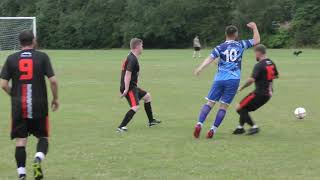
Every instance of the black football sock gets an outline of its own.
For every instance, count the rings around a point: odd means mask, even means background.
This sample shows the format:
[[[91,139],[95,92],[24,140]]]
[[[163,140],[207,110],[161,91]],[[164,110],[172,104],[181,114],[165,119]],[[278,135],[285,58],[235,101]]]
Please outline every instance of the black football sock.
[[[126,114],[121,124],[120,124],[119,128],[121,128],[127,125],[135,114],[136,112],[131,109],[126,113]]]
[[[25,147],[21,146],[18,146],[17,148],[16,146],[15,155],[16,162],[19,174],[24,174],[26,173],[22,171],[25,171],[26,157],[26,152]],[[21,170],[18,169],[23,169]]]
[[[35,156],[35,160],[40,162],[43,161],[48,152],[48,145],[49,147],[48,139],[43,137],[41,138],[39,138],[38,141],[37,148],[37,152]]]
[[[236,112],[240,115],[239,120],[239,125],[243,127],[245,124],[246,120],[245,120],[243,115],[242,114],[242,109],[241,109]]]
[[[245,122],[249,124],[250,126],[254,126],[254,123],[250,115],[249,114],[248,110],[246,109],[242,109],[237,112],[240,114],[240,122],[241,120],[240,124],[241,126],[241,123]]]
[[[246,122],[251,126],[254,126],[255,124],[252,119],[250,115],[249,114],[248,112],[248,117]]]
[[[144,107],[150,123],[151,122],[154,120],[153,115],[151,104],[151,102],[146,102],[148,103],[144,103]]]

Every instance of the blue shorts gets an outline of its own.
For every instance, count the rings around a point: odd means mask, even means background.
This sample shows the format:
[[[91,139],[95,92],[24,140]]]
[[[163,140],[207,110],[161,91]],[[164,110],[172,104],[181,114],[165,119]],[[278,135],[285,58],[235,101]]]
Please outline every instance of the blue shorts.
[[[216,81],[214,82],[208,95],[206,98],[207,100],[215,102],[219,102],[218,101],[225,104],[230,104],[235,96],[237,92],[239,86],[240,80],[238,79],[232,79],[230,80],[226,80]]]

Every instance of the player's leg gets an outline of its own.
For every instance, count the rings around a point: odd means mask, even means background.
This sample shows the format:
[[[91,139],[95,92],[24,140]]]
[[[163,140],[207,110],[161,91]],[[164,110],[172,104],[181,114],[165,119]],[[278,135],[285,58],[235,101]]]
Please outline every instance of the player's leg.
[[[44,175],[41,166],[41,164],[44,160],[48,152],[49,144],[48,140],[49,134],[49,120],[48,116],[44,117],[45,118],[32,119],[29,124],[30,133],[37,137],[38,141],[36,148],[36,152],[34,157],[34,161],[32,165],[34,174],[34,178],[37,180],[43,179]]]
[[[212,138],[216,132],[218,128],[221,124],[224,119],[225,116],[229,105],[225,103],[221,103],[218,111],[216,115],[215,120],[213,123],[212,127],[211,128],[207,134],[207,138]]]
[[[144,105],[145,111],[149,121],[149,127],[151,127],[160,123],[161,123],[161,121],[154,119],[151,103],[152,100],[151,95],[151,94],[139,88],[138,87],[139,95],[139,99],[143,99],[144,101]]]
[[[228,108],[230,103],[231,103],[237,92],[237,88],[238,90],[240,80],[228,80],[226,81],[221,81],[223,89],[223,91],[222,95],[220,99],[220,103],[221,103],[218,111],[216,115],[215,121],[214,121],[212,126],[207,135],[207,138],[212,138],[216,132],[218,128],[221,124],[224,119]]]
[[[255,111],[261,107],[268,102],[270,98],[269,96],[257,95],[252,101],[249,105],[248,103],[248,108],[246,108],[250,111],[248,112]],[[251,126],[251,127],[248,132],[247,135],[253,135],[259,133],[260,129],[258,126],[252,119],[249,114],[249,117],[246,122]]]
[[[217,82],[214,82],[206,98],[208,100],[206,104],[203,105],[200,111],[198,121],[195,127],[194,132],[194,136],[195,138],[199,138],[202,127],[208,115],[215,104],[215,102],[219,100],[222,94],[223,90],[220,82],[219,81],[215,81]]]
[[[11,135],[11,139],[16,139],[15,153],[15,157],[17,166],[17,170],[18,174],[20,180],[25,180],[26,178],[26,149],[28,133],[28,127],[26,121],[26,120],[18,118],[13,118],[12,123]]]
[[[135,114],[139,109],[139,101],[138,92],[137,88],[132,88],[134,89],[130,90],[126,96],[126,98],[131,108],[130,109],[126,114],[123,119],[117,130],[118,132],[122,132],[127,131],[127,125],[131,120]]]
[[[19,180],[25,180],[26,178],[26,152],[27,138],[16,138],[16,142],[15,157],[17,166],[17,170],[19,178]]]
[[[245,133],[245,131],[244,127],[245,123],[247,123],[252,126],[254,124],[252,119],[249,114],[249,109],[251,109],[253,104],[252,103],[254,99],[257,96],[253,93],[251,93],[248,95],[242,100],[240,102],[236,107],[236,110],[239,115],[239,123],[238,127],[234,130],[233,134],[241,134]]]
[[[254,111],[258,109],[264,105],[270,98],[271,97],[258,95],[254,93],[251,93],[241,101],[240,104],[238,104],[236,109],[240,116],[240,122],[244,122],[250,125],[251,127],[249,130],[248,135],[252,135],[258,133],[260,130],[258,126],[253,120],[250,115],[249,112]],[[241,131],[237,129],[243,129],[243,125],[240,124],[235,131]]]
[[[194,48],[193,54],[193,58],[196,58],[196,49]]]
[[[37,151],[35,155],[34,161],[32,165],[34,174],[34,178],[37,180],[43,179],[43,172],[41,166],[41,164],[44,160],[48,152],[48,137],[39,137],[38,140],[37,147]]]
[[[201,48],[199,48],[198,55],[199,58],[201,58]]]

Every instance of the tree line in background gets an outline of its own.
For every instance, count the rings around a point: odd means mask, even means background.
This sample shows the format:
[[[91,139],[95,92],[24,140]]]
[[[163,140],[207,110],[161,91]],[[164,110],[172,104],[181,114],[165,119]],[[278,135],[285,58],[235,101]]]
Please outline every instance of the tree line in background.
[[[241,39],[251,37],[251,33],[244,25],[250,21],[255,21],[259,27],[263,43],[272,48],[297,47],[320,47],[320,0],[209,0],[89,0],[0,0],[0,16],[37,16],[37,29],[40,46],[44,48],[57,49],[100,48],[110,48],[127,47],[129,40],[133,37],[139,37],[143,39],[147,48],[182,48],[191,47],[193,38],[197,33],[205,46],[212,46],[224,40],[224,27],[233,23],[239,27]]]

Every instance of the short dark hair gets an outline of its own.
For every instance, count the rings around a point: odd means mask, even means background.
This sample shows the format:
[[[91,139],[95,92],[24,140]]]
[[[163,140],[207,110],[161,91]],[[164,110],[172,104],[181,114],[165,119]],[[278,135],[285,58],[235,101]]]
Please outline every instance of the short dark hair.
[[[33,32],[28,30],[26,31],[22,31],[19,35],[19,39],[21,46],[28,46],[33,44],[34,36]]]
[[[255,46],[254,50],[255,52],[259,52],[263,54],[266,54],[266,49],[267,49],[265,45],[261,44],[259,44]]]
[[[225,30],[225,34],[229,37],[234,35],[236,35],[234,34],[238,32],[238,28],[237,27],[233,25],[228,25],[230,26],[227,26]]]
[[[132,49],[134,49],[140,44],[144,42],[140,39],[138,38],[134,38],[132,40],[131,38],[130,44],[130,48]]]

